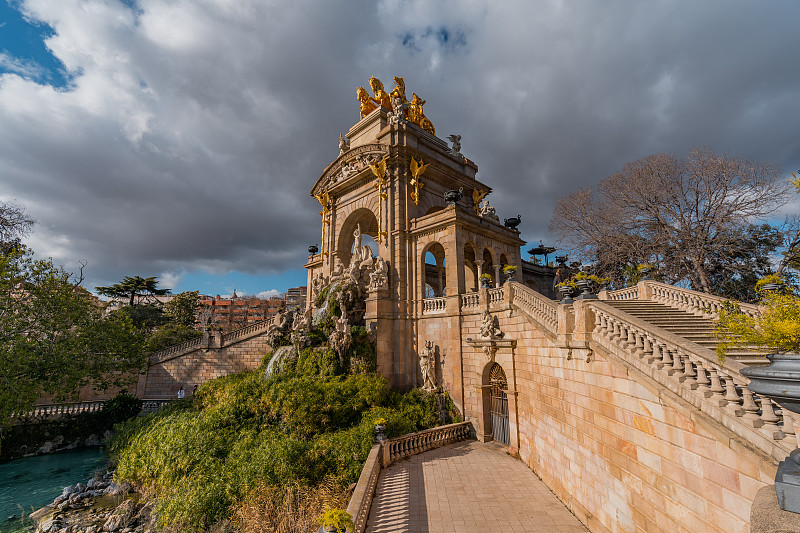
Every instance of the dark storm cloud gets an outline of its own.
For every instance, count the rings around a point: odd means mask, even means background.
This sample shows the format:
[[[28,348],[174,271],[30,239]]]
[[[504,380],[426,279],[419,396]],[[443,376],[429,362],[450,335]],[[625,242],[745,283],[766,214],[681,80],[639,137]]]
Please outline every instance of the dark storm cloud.
[[[617,171],[626,162],[661,150],[681,153],[698,144],[750,158],[774,161],[790,170],[800,168],[800,76],[794,57],[800,38],[794,26],[800,10],[795,3],[708,2],[498,3],[464,2],[290,2],[138,1],[133,9],[116,2],[30,0],[22,4],[30,17],[46,22],[55,30],[47,45],[73,75],[69,90],[55,90],[12,74],[0,77],[0,199],[19,199],[40,222],[30,244],[40,252],[67,264],[86,257],[95,283],[111,283],[126,274],[195,269],[273,273],[301,265],[306,245],[320,241],[318,207],[307,193],[323,169],[338,154],[337,137],[359,118],[354,89],[374,74],[388,83],[392,75],[404,75],[408,89],[427,99],[426,111],[443,139],[450,133],[462,134],[463,152],[480,166],[478,177],[496,190],[490,198],[502,218],[522,213],[524,238],[544,239],[555,199]]]

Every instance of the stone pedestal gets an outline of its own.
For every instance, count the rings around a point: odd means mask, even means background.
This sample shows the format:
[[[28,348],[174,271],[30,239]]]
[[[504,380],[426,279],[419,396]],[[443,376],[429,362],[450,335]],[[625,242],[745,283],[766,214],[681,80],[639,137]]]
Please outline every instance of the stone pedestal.
[[[389,381],[390,386],[394,387],[400,385],[394,382],[394,361],[393,338],[394,322],[393,303],[388,288],[369,290],[366,302],[365,320],[367,329],[376,340],[377,364],[377,373]]]
[[[760,488],[751,507],[750,528],[751,533],[797,533],[800,529],[800,514],[782,510],[778,503],[775,486],[771,485]]]

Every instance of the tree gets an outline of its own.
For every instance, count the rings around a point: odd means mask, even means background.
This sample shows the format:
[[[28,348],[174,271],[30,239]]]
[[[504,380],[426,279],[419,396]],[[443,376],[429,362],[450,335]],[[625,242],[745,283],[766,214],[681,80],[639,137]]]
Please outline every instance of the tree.
[[[158,283],[155,277],[144,278],[138,276],[126,276],[122,282],[106,287],[97,287],[97,290],[100,294],[112,297],[128,299],[128,305],[133,306],[139,303],[148,301],[155,296],[170,294],[170,289],[162,289],[157,287]]]
[[[0,203],[0,254],[6,254],[20,247],[21,243],[20,238],[29,232],[35,221],[32,218],[26,215],[23,207],[9,202]]]
[[[176,295],[168,302],[164,306],[164,313],[170,322],[192,328],[194,327],[196,322],[199,304],[199,291],[185,291]]]
[[[115,314],[106,317],[87,291],[72,282],[68,273],[45,260],[34,260],[31,252],[23,247],[0,256],[0,424],[8,420],[11,413],[31,408],[38,396],[54,395],[58,400],[76,396],[80,388],[90,383],[98,390],[127,385],[135,380],[135,375],[146,365],[141,340],[127,316]]]
[[[725,281],[750,275],[755,265],[764,270],[762,259],[778,248],[773,230],[752,223],[764,219],[788,201],[789,184],[781,177],[779,169],[768,163],[748,161],[738,157],[718,155],[705,148],[695,148],[684,160],[670,154],[656,154],[625,165],[622,171],[600,181],[596,197],[588,188],[559,199],[549,228],[585,262],[595,262],[595,273],[618,282],[626,266],[652,262],[664,278],[672,283],[687,282],[694,288],[706,292],[725,292]]]

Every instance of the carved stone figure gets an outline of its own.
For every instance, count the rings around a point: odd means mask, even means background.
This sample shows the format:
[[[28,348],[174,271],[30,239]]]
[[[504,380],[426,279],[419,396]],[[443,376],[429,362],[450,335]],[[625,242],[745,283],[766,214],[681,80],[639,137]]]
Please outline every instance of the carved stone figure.
[[[318,272],[315,276],[312,277],[311,287],[312,291],[312,298],[314,302],[328,282],[322,272]]]
[[[424,390],[431,391],[436,388],[435,379],[435,353],[433,341],[425,341],[425,347],[420,354],[420,367]]]
[[[267,339],[270,344],[272,344],[276,338],[288,333],[289,327],[294,314],[294,310],[288,310],[278,314],[274,323],[269,328],[267,334]]]
[[[487,339],[502,339],[504,333],[498,328],[497,318],[490,314],[488,310],[484,310],[482,316],[481,328],[480,329],[481,337]]]
[[[334,259],[334,265],[330,277],[330,283],[341,280],[344,276],[344,266],[340,258],[337,255]]]
[[[484,200],[480,207],[479,215],[484,218],[491,219],[499,222],[499,218],[496,214],[495,208],[489,205],[488,199]]]
[[[373,91],[374,95],[371,99],[374,103],[388,109],[392,109],[391,100],[389,94],[385,92],[384,87],[381,81],[374,77],[370,77],[369,84]]]
[[[373,271],[370,275],[370,284],[369,286],[370,290],[374,290],[386,288],[388,284],[388,265],[382,257],[378,256],[375,262],[375,266]]]
[[[340,149],[340,155],[342,154],[346,151],[350,149],[350,141],[344,138],[343,134],[340,133],[339,147]]]
[[[361,245],[362,236],[360,226],[358,223],[354,232],[354,241],[353,252],[350,265],[352,270],[354,262],[360,267],[363,264],[368,261],[371,267],[372,251],[370,247]]]
[[[461,135],[452,134],[447,137],[452,143],[451,151],[455,154],[461,155],[460,154],[461,142],[460,144]]]
[[[368,93],[362,85],[357,88],[357,98],[360,103],[360,117],[363,118],[368,115],[377,108],[377,105],[373,102]]]
[[[349,324],[347,318],[346,313],[343,312],[341,317],[335,322],[335,330],[330,334],[329,339],[330,346],[336,351],[341,365],[344,366],[344,356],[352,341],[352,337]]]
[[[341,168],[342,178],[345,179],[349,178],[352,175],[358,172],[358,168],[356,167],[355,162],[349,162],[344,164],[343,164]]]

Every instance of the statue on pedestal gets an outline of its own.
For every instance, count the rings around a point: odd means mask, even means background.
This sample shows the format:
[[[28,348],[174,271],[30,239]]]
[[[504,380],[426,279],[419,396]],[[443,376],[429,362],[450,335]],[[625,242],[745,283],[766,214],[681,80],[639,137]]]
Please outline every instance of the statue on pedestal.
[[[422,388],[427,391],[431,391],[436,389],[435,378],[435,353],[433,341],[425,341],[425,347],[420,354],[420,367],[423,384]]]
[[[499,328],[497,324],[497,318],[491,315],[488,310],[484,310],[482,316],[480,332],[483,339],[502,339],[504,333]]]

